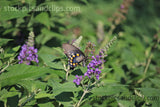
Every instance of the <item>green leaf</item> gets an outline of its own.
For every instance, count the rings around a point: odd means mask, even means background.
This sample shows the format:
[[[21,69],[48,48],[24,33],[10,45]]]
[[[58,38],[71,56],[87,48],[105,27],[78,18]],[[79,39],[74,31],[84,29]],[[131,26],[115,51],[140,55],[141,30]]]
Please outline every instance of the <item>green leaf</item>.
[[[50,21],[48,13],[44,12],[42,12],[36,16],[35,19],[36,20],[41,23],[48,27],[50,26]]]
[[[4,89],[0,91],[0,100],[4,101],[5,103],[7,100],[7,103],[14,103],[11,101],[15,101],[16,103],[14,104],[16,104],[18,100],[20,98],[18,98],[20,93],[21,92],[19,92],[13,87],[8,91]],[[10,100],[13,99],[14,98],[14,100]]]
[[[59,33],[51,31],[51,30],[44,28],[42,30],[42,34],[43,34],[48,37],[58,37],[56,38],[61,39],[62,36],[63,38],[63,35]]]
[[[72,98],[74,95],[73,96],[73,91],[76,91],[77,89],[77,88],[73,82],[73,79],[71,82],[71,80],[66,83],[61,84],[56,81],[52,80],[48,80],[50,81],[48,82],[51,87],[52,85],[53,93],[55,96],[56,100],[67,106],[71,106]]]
[[[107,96],[116,94],[122,92],[126,90],[124,87],[124,85],[119,85],[117,84],[113,85],[109,84],[109,85],[104,86],[97,88],[98,87],[95,88],[91,91],[94,95],[99,96]]]
[[[121,54],[122,59],[125,64],[126,64],[130,69],[133,63],[134,63],[136,58],[135,57],[131,50],[128,49],[124,49],[123,52],[123,54]],[[127,58],[127,59],[126,60],[126,58]]]
[[[159,89],[151,88],[135,88],[139,90],[140,90],[143,95],[146,96],[159,96],[160,98],[160,90]]]
[[[56,82],[57,81],[50,81],[49,83],[51,87],[52,85],[53,91],[53,92],[55,96],[63,92],[71,92],[77,90],[76,86],[75,85],[72,81],[65,83],[61,84]]]
[[[0,8],[0,21],[4,21],[16,18],[21,18],[27,16],[28,12],[29,12],[27,8],[25,7],[22,8],[22,10],[18,10],[17,8],[9,6],[4,6],[6,7]]]
[[[49,102],[45,103],[40,103],[39,102],[38,107],[53,107],[55,106],[51,103],[53,102]]]
[[[104,73],[108,73],[112,70],[114,69],[111,68],[103,68],[101,71]]]
[[[7,44],[7,42],[12,41],[14,39],[10,39],[0,38],[0,46]]]
[[[7,69],[8,72],[4,72],[4,73],[0,75],[0,85],[3,87],[7,85],[12,85],[17,83],[21,81],[21,80],[30,79],[34,79],[39,77],[43,75],[52,71],[52,70],[47,68],[41,67],[37,67],[28,65],[20,64],[16,64],[18,65],[9,66]]]
[[[135,105],[135,101],[129,101],[121,100],[117,100],[119,107],[137,107]]]
[[[48,97],[53,99],[54,98],[54,94],[50,94],[45,91],[43,91],[39,92],[37,95],[36,93],[35,99],[43,98]]]
[[[1,101],[5,101],[8,96],[6,96],[8,93],[9,92],[5,89],[4,89],[0,91],[0,99]]]
[[[37,42],[44,45],[44,44],[48,44],[52,46],[56,45],[60,43],[61,42],[59,41],[64,39],[62,34],[55,32],[52,31],[46,28],[42,28],[44,29],[41,29],[41,33],[42,31],[41,35],[39,35],[36,39]]]
[[[150,79],[150,81],[154,84],[159,88],[160,88],[160,80],[157,78],[153,78],[155,79]]]
[[[28,79],[30,80],[24,79],[26,80],[21,80],[21,81],[17,83],[22,86],[23,86],[24,89],[28,92],[33,92],[35,90],[41,89],[42,91],[45,90],[47,84],[44,82],[43,82],[36,80],[32,80]]]
[[[10,5],[10,2],[9,1],[1,0],[0,2],[0,6],[5,6]]]
[[[144,67],[141,66],[139,67],[134,68],[132,72],[135,74],[142,76],[144,72]]]
[[[43,60],[46,65],[53,68],[59,69],[63,69],[64,68],[60,60],[58,59],[56,58],[58,57],[48,54],[39,54],[39,55]]]
[[[15,55],[18,50],[19,50],[20,46],[17,46],[12,48],[8,51],[7,52],[6,54],[5,52],[5,57],[11,57]]]
[[[19,98],[17,94],[16,96],[10,97],[7,98],[7,106],[10,107],[17,107],[18,105]]]
[[[141,94],[141,98],[149,104],[150,102],[154,107],[158,107],[160,104],[160,99],[159,101],[160,95],[160,90],[159,89],[151,88],[138,88],[136,89],[140,90]]]

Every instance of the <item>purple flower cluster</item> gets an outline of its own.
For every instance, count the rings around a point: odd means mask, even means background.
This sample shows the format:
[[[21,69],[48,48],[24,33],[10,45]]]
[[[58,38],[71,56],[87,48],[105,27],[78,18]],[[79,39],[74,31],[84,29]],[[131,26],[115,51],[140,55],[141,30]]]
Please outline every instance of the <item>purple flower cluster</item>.
[[[75,79],[72,81],[78,85],[80,85],[80,83],[82,80],[83,79],[82,76],[80,76],[76,75],[76,78],[78,79]]]
[[[18,55],[19,64],[24,63],[28,65],[32,62],[30,61],[33,61],[37,63],[39,62],[37,53],[37,49],[35,49],[35,48],[31,46],[29,47],[28,45],[24,44],[21,48],[21,50],[19,56]]]
[[[96,79],[99,80],[99,76],[101,72],[100,69],[102,69],[101,65],[102,65],[104,61],[102,60],[102,56],[97,55],[96,57],[92,56],[92,60],[87,66],[88,70],[87,71],[84,75],[84,76],[88,76],[90,79],[92,76],[96,76]]]
[[[89,78],[93,77],[91,76],[96,77],[97,80],[99,80],[100,73],[101,73],[100,69],[102,69],[102,66],[101,66],[104,62],[103,58],[105,58],[101,55],[97,55],[96,57],[92,56],[92,60],[91,61],[87,66],[87,71],[84,75],[85,78],[87,76]],[[83,76],[77,76],[76,74],[76,80],[75,78],[73,82],[77,84],[78,86],[83,78],[81,77]]]

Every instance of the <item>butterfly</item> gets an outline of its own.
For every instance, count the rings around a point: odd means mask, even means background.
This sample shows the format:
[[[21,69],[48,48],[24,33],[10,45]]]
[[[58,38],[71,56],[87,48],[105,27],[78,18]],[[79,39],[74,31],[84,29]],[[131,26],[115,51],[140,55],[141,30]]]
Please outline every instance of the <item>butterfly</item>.
[[[85,65],[85,63],[87,58],[82,51],[75,46],[67,43],[64,43],[62,46],[62,47],[64,50],[64,52],[68,58],[68,63],[70,67],[70,69],[72,69],[73,70],[81,61],[83,64],[84,67]]]

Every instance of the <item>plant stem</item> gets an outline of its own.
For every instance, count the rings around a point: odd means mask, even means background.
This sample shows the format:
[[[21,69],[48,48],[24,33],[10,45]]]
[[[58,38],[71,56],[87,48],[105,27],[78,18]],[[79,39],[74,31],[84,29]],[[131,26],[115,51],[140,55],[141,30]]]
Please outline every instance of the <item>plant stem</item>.
[[[88,94],[88,88],[85,90],[84,90],[83,94],[80,99],[78,103],[77,102],[76,107],[79,107],[82,100],[86,94],[87,92]]]
[[[6,70],[9,66],[9,60],[7,63],[7,66],[3,68],[0,72],[0,74],[5,71],[5,68]]]
[[[32,99],[35,95],[35,93],[33,93],[25,102],[20,105],[20,107],[23,107],[24,105],[34,99]]]
[[[69,69],[71,68],[68,68],[70,67],[66,68],[66,64],[64,63],[63,62],[64,68],[64,69],[66,72],[66,80],[68,80]]]
[[[89,80],[88,85],[86,89],[85,88],[83,94],[80,99],[78,103],[77,103],[75,107],[79,107],[81,102],[83,101],[81,100],[85,97],[84,96],[90,91],[88,90],[91,84],[91,80],[90,82]]]
[[[66,72],[66,80],[68,80],[68,76],[69,72],[67,70]]]
[[[145,78],[145,76],[146,74],[151,61],[153,54],[150,54],[149,58],[148,58],[146,66],[144,71],[143,78],[137,81],[139,82],[136,83],[141,83]]]
[[[152,58],[153,57],[153,53],[160,41],[160,40],[157,36],[156,40],[157,38],[157,41],[152,47],[149,58],[148,58],[146,66],[144,70],[143,78],[137,81],[137,83],[141,83],[145,78],[147,72]]]
[[[151,54],[148,59],[147,64],[144,71],[144,75],[146,75],[148,68],[150,64],[151,60],[153,56],[153,54]]]

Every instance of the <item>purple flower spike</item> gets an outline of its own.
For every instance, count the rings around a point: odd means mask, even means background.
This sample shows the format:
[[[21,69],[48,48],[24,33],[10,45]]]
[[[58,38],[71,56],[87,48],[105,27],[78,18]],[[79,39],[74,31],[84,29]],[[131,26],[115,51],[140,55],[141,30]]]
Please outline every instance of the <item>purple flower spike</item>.
[[[102,69],[102,66],[100,66],[104,63],[103,56],[99,55],[95,56],[97,57],[92,56],[92,61],[87,65],[87,69],[88,69],[86,73],[85,72],[84,76],[88,76],[88,78],[92,78],[90,77],[95,76],[97,80],[99,80],[99,76],[101,73],[102,72],[98,69]]]
[[[25,44],[21,47],[21,50],[19,56],[18,55],[19,64],[24,63],[27,65],[30,65],[31,61],[33,61],[37,63],[39,62],[37,53],[37,49],[35,49],[35,48],[30,46],[30,47]]]
[[[80,83],[82,80],[82,76],[75,75],[77,76],[75,77],[78,79],[75,79],[72,81],[78,85],[80,85]]]
[[[97,77],[96,78],[98,81],[101,73],[101,70],[99,69],[102,69],[102,65],[104,62],[104,58],[103,54],[98,54],[100,55],[95,56],[97,57],[93,56],[91,57],[92,59],[88,65],[87,66],[87,72],[83,74],[85,75],[82,77],[82,76],[80,76],[76,75],[76,79],[75,79],[72,81],[78,85],[80,85],[80,84],[82,80],[83,79],[85,79],[83,77],[87,77],[90,79],[93,77]]]

